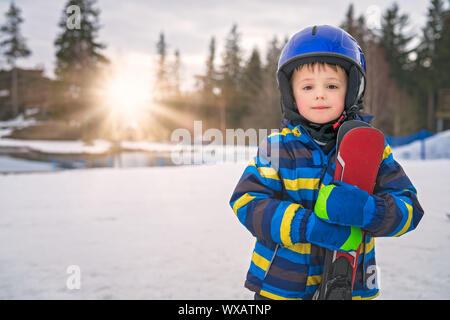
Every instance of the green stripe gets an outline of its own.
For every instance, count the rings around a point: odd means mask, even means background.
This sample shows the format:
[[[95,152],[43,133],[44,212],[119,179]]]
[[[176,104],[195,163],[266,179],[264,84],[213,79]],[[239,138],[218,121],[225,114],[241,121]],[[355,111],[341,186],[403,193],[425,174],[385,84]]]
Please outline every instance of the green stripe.
[[[345,251],[348,251],[357,250],[362,241],[362,232],[360,228],[351,226],[351,233],[346,242],[339,248]]]
[[[329,220],[329,218],[327,212],[327,208],[326,206],[327,200],[334,187],[337,187],[334,185],[330,184],[320,189],[319,193],[314,209],[315,214],[320,218],[324,219],[325,220]]]

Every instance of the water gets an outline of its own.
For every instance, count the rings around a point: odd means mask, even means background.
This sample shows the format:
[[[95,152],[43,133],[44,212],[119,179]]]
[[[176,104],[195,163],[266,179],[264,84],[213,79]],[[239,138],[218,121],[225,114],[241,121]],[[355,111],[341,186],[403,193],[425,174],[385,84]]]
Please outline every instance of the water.
[[[27,151],[18,152],[17,150],[13,152],[7,152],[0,152],[0,173],[11,173],[34,172],[51,171],[69,169],[103,168],[112,167],[118,168],[137,167],[172,166],[176,165],[171,160],[170,154],[159,152],[122,152],[118,154],[105,156],[81,155],[66,155],[62,154],[56,155],[50,155]]]

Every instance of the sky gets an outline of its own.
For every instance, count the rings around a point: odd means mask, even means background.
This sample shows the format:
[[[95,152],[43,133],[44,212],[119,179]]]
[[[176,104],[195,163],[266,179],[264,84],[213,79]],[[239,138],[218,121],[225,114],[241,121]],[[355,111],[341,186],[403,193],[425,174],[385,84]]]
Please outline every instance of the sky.
[[[218,50],[217,59],[219,59],[226,37],[234,23],[238,24],[238,29],[241,34],[241,44],[244,49],[244,58],[248,58],[252,48],[257,47],[264,55],[267,44],[275,35],[281,40],[308,26],[318,24],[329,24],[338,26],[343,21],[350,2],[354,4],[356,17],[363,14],[370,20],[373,27],[379,26],[379,18],[384,11],[394,3],[390,0],[361,0],[357,2],[348,0],[280,0],[276,1],[264,0],[230,0],[226,1],[208,0],[187,1],[155,0],[97,0],[97,8],[101,9],[100,22],[102,26],[98,39],[107,46],[103,53],[114,62],[118,61],[129,66],[151,69],[156,59],[156,45],[160,32],[164,32],[169,48],[169,54],[172,55],[176,49],[180,50],[182,62],[182,74],[184,82],[191,86],[195,74],[203,74],[210,38],[215,36]],[[16,5],[21,8],[24,21],[21,30],[32,53],[31,57],[17,61],[20,67],[44,67],[46,75],[52,77],[55,63],[55,51],[53,43],[60,30],[58,24],[67,0],[15,0]],[[401,12],[410,15],[410,32],[417,35],[424,25],[429,0],[397,0]],[[10,0],[0,0],[0,24],[4,23]]]

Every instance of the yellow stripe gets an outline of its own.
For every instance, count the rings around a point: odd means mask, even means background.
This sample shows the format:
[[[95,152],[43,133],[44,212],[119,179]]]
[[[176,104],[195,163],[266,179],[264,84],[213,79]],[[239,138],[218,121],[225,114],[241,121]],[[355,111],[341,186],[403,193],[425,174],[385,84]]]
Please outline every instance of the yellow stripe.
[[[307,282],[306,285],[308,286],[320,284],[322,280],[322,275],[318,275],[316,276],[310,276],[307,278]]]
[[[281,240],[284,245],[289,246],[293,245],[290,235],[291,227],[292,220],[297,210],[300,206],[299,204],[293,203],[288,206],[284,212],[280,228],[280,236]]]
[[[285,128],[280,132],[276,132],[269,135],[268,138],[270,138],[274,136],[281,135],[287,136],[285,135],[288,134],[292,133],[292,132],[289,128]]]
[[[360,254],[362,254],[365,250],[366,254],[373,250],[373,249],[375,245],[375,241],[373,237],[370,242],[365,244],[365,249],[364,246],[361,246]]]
[[[392,152],[391,147],[388,145],[387,145],[384,150],[383,155],[382,161],[383,160],[385,160]]]
[[[290,246],[282,246],[285,248],[298,253],[303,254],[310,254],[311,252],[311,244],[309,243],[297,243]]]
[[[409,189],[403,189],[402,191],[408,192],[412,193],[415,197],[417,200],[418,198],[417,194],[413,191],[414,190]]]
[[[352,300],[370,300],[375,298],[379,296],[379,291],[373,296],[367,297],[355,296],[352,297]]]
[[[265,271],[267,270],[270,263],[270,261],[261,256],[255,252],[253,252],[252,258],[251,260],[254,264],[260,268]]]
[[[237,210],[245,205],[254,199],[257,196],[251,196],[251,195],[247,193],[242,196],[235,202],[233,206],[233,210],[237,216]]]
[[[309,189],[311,190],[318,189],[320,179],[314,178],[299,178],[294,180],[288,179],[283,179],[283,181],[287,190],[296,191],[300,189]]]
[[[295,127],[292,131],[293,134],[297,137],[298,137],[302,134],[301,133],[298,128],[299,127]]]
[[[279,177],[277,171],[271,167],[257,167],[254,159],[253,159],[249,162],[248,166],[252,166],[256,167],[258,171],[263,178],[267,178],[279,180]]]
[[[401,235],[406,232],[409,228],[412,220],[412,213],[413,209],[412,206],[407,203],[401,199],[400,200],[406,205],[408,212],[408,218],[405,224],[401,230],[396,234],[392,237],[397,237]]]
[[[261,290],[259,294],[265,297],[275,300],[303,300],[300,298],[288,298],[273,294],[273,293],[268,292],[264,290]]]
[[[272,179],[279,180],[278,174],[276,170],[271,167],[257,167],[258,171],[263,178],[268,178]]]

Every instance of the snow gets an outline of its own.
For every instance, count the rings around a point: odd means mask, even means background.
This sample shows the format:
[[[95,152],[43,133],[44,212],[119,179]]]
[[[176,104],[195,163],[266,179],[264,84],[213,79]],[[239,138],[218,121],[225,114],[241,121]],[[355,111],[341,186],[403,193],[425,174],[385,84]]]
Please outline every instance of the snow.
[[[425,151],[426,159],[433,159],[450,158],[450,129],[430,137],[424,140],[425,146]],[[422,141],[419,140],[404,146],[394,148],[396,158],[401,159],[412,159],[417,160],[421,159],[421,148]]]
[[[211,165],[120,169],[96,169],[8,175],[0,176],[0,191],[2,195],[0,206],[0,299],[252,299],[252,293],[243,287],[254,241],[250,233],[240,224],[227,203],[246,164],[241,162]],[[402,161],[402,165],[416,186],[425,215],[417,230],[399,238],[380,238],[376,240],[377,259],[381,275],[382,299],[450,299],[450,220],[447,216],[450,205],[450,160]],[[71,290],[65,285],[70,276],[66,271],[70,265],[80,266],[81,274],[81,288]]]
[[[92,145],[84,143],[83,141],[59,141],[37,140],[4,139],[0,139],[0,148],[7,148],[14,147],[19,148],[19,147],[41,152],[43,153],[58,154],[79,154],[83,153],[88,154],[102,154],[108,151],[111,147],[111,143],[107,141],[101,140],[95,140]]]
[[[228,155],[253,153],[255,148],[211,146],[216,153],[224,155],[224,160],[212,165],[115,169],[111,168],[38,172],[51,169],[51,164],[0,156],[0,171],[21,171],[25,173],[0,175],[0,295],[0,299],[252,299],[253,294],[243,287],[254,241],[251,235],[237,220],[228,204],[230,196],[248,161],[236,163],[228,161]],[[400,162],[418,190],[419,199],[425,211],[424,217],[416,230],[398,238],[376,238],[376,247],[381,293],[379,299],[450,299],[450,184],[450,130],[429,138],[425,141],[427,161],[411,160],[420,158],[420,141],[393,150],[395,156]],[[73,154],[106,152],[111,146],[110,141],[96,140],[91,146],[79,141],[37,141],[1,139],[14,128],[32,125],[35,121],[19,118],[9,122],[0,122],[0,148],[23,147],[45,153]],[[181,147],[168,143],[122,141],[121,146],[127,150],[137,150],[147,152],[171,152]],[[67,271],[72,265],[79,266],[81,273],[81,286],[79,290],[68,288],[67,283],[71,276]],[[182,148],[199,152],[199,146]]]
[[[0,128],[22,128],[40,123],[33,118],[26,118],[22,113],[15,118],[10,120],[4,121],[0,121]]]
[[[450,178],[450,159],[422,161],[400,161],[403,167],[418,191],[418,197],[425,213],[417,229],[399,238],[376,238],[376,244],[377,262],[381,276],[381,299],[450,299],[450,200],[449,196],[450,190],[449,182]]]

